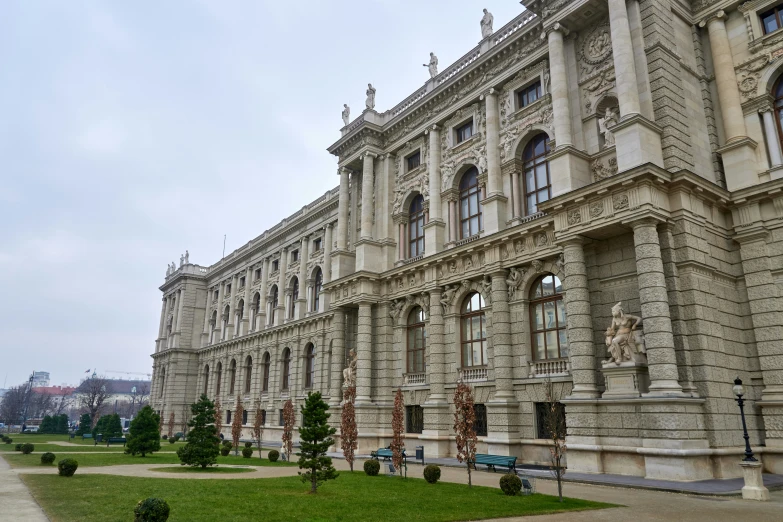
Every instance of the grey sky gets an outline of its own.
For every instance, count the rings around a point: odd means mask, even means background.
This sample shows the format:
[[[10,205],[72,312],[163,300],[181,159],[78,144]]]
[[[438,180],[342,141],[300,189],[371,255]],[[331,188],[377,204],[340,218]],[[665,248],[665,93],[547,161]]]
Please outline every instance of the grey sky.
[[[50,371],[53,384],[77,383],[87,369],[150,372],[160,309],[160,286],[168,264],[189,248],[192,262],[209,266],[220,258],[224,233],[228,234],[227,252],[237,248],[337,184],[336,161],[324,149],[338,139],[343,102],[352,106],[352,119],[362,111],[368,81],[377,88],[377,110],[386,111],[426,82],[429,51],[436,52],[443,70],[479,42],[483,6],[494,14],[496,30],[523,11],[518,0],[366,0],[298,1],[178,0],[154,1],[5,0],[0,8],[0,275],[1,286],[0,383],[18,384],[33,370]]]

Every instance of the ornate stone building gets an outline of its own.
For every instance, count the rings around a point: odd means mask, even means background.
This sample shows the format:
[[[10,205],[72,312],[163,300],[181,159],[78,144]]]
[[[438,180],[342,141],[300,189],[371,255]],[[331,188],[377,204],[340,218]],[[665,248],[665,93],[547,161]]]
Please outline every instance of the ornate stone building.
[[[362,452],[389,444],[393,393],[401,387],[406,400],[407,446],[423,445],[428,455],[450,456],[454,452],[450,398],[458,378],[474,386],[481,452],[519,455],[521,463],[542,464],[548,461],[546,434],[540,421],[545,381],[552,381],[566,415],[569,469],[680,480],[739,476],[743,441],[739,414],[731,388],[738,375],[747,389],[749,434],[766,470],[783,473],[783,131],[783,3],[778,0],[523,0],[526,11],[493,33],[491,15],[481,22],[482,40],[458,61],[435,75],[409,97],[387,112],[375,111],[375,87],[368,86],[368,109],[351,122],[346,107],[341,138],[328,149],[339,159],[339,186],[209,268],[184,262],[166,278],[154,367],[152,402],[164,414],[180,417],[201,392],[221,399],[224,425],[239,395],[252,423],[257,405],[265,412],[266,438],[279,437],[280,409],[288,397],[300,404],[308,390],[321,390],[338,414],[347,351],[357,350],[357,414]]]

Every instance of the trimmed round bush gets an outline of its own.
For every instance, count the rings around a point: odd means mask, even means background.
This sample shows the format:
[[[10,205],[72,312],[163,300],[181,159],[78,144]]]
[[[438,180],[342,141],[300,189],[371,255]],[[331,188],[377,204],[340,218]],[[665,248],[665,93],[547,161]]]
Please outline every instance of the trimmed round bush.
[[[74,459],[70,458],[66,458],[58,462],[58,472],[60,476],[66,477],[70,477],[74,475],[78,467],[78,462]]]
[[[245,458],[251,458],[253,454],[254,451],[252,447],[244,447],[242,450],[242,456]]]
[[[176,439],[175,438],[171,438],[170,440],[169,438],[169,442],[170,444],[174,444],[176,443]]]
[[[168,439],[168,435],[164,434],[161,438],[164,440],[167,440]]]
[[[231,450],[227,447],[224,447],[220,449],[220,454],[225,457],[229,455],[230,451]]]
[[[268,453],[268,460],[271,462],[277,462],[280,456],[280,455],[279,451],[275,450],[270,450]]]
[[[178,434],[173,437],[174,442],[178,442],[182,439],[181,438],[180,434]]]
[[[378,476],[380,469],[380,463],[376,460],[366,460],[363,466],[365,473],[369,476]]]
[[[441,475],[441,471],[439,466],[433,464],[429,464],[424,468],[423,475],[426,481],[431,484],[435,484],[439,480]]]
[[[522,487],[522,483],[520,478],[514,474],[509,473],[504,475],[500,479],[500,487],[504,494],[510,496],[517,495],[521,491]]]
[[[53,463],[56,458],[55,454],[54,454],[50,452],[46,452],[41,455],[41,464],[49,465]]]
[[[247,448],[252,448],[253,446],[252,442],[245,442],[244,447]]]
[[[18,443],[20,444],[16,444],[14,449],[16,450],[14,451],[21,451],[22,449],[22,444]]]
[[[30,443],[26,443],[21,446],[21,452],[26,455],[31,454],[34,450],[34,445]]]
[[[224,440],[222,444],[223,444],[223,446],[229,449],[229,450],[233,448],[233,444],[232,442],[228,440]]]
[[[169,518],[170,508],[167,502],[163,499],[150,497],[139,502],[134,509],[135,518],[135,522],[164,522]]]

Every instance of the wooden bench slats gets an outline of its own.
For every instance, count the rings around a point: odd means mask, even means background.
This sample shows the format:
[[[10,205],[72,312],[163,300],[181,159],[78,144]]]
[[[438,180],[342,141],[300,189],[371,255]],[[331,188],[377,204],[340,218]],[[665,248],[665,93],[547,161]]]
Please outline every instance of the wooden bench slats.
[[[474,464],[474,469],[476,464],[486,465],[487,469],[492,468],[494,472],[496,466],[506,467],[510,471],[517,472],[516,467],[517,456],[508,456],[485,454],[476,454]]]

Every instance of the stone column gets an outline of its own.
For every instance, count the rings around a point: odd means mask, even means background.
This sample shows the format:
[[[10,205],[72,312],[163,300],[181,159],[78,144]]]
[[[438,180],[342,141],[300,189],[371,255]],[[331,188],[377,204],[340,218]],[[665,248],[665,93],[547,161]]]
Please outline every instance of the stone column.
[[[366,239],[372,239],[373,210],[374,178],[374,160],[376,155],[366,151],[363,156],[362,187],[361,233],[359,238]]]
[[[236,274],[231,278],[231,289],[229,305],[229,312],[227,330],[225,338],[227,340],[233,338],[234,330],[235,326],[233,322],[235,320],[236,308],[236,297],[238,282],[238,278]]]
[[[648,396],[684,396],[683,392],[678,380],[678,373],[668,298],[661,251],[656,221],[651,219],[642,219],[631,224],[633,228],[640,303],[643,329],[647,353],[650,384]]]
[[[598,391],[596,385],[595,353],[588,281],[582,238],[577,238],[566,242],[563,246],[565,266],[565,302],[567,322],[567,333],[573,382],[574,386],[570,398],[580,399],[598,397]]]
[[[174,303],[174,310],[174,314],[172,323],[172,327],[170,347],[174,347],[176,342],[176,334],[178,330],[179,320],[179,315],[181,299],[181,291],[178,290],[174,292],[173,305]]]
[[[522,216],[521,205],[521,201],[524,196],[520,193],[519,174],[516,172],[512,172],[510,176],[511,176],[511,181],[513,196],[513,204],[512,206],[513,218],[518,218]]]
[[[208,288],[206,296],[205,315],[204,321],[203,334],[208,334],[209,332],[210,311],[212,299],[213,294],[214,290],[213,288]]]
[[[251,303],[251,296],[250,291],[252,284],[251,278],[253,274],[252,268],[248,267],[246,270],[245,281],[245,288],[243,312],[241,320],[241,326],[237,327],[238,335],[244,335],[250,332],[249,322]]]
[[[442,214],[442,204],[441,193],[442,189],[441,168],[441,131],[439,126],[434,125],[427,131],[429,138],[429,147],[428,151],[429,157],[428,173],[429,179],[429,207],[427,220],[424,226],[425,236],[425,256],[430,256],[442,251],[446,242],[446,222]]]
[[[257,311],[260,317],[257,321],[257,329],[259,330],[264,328],[267,323],[266,319],[268,283],[268,279],[270,259],[264,257],[262,267],[262,278],[260,292],[259,310]]]
[[[725,15],[724,11],[720,11],[706,21],[709,37],[713,60],[713,66],[725,133],[727,142],[740,138],[745,137],[746,133],[743,115],[731,49],[725,25]],[[704,27],[705,22],[701,22],[699,26]]]
[[[459,238],[457,223],[458,220],[457,215],[457,205],[456,201],[452,195],[449,200],[449,208],[450,230],[450,242],[456,242]]]
[[[567,29],[557,22],[548,33],[548,41],[550,64],[551,89],[555,136],[557,147],[571,145],[573,141],[572,136],[570,106],[568,96],[568,84],[566,70],[566,61],[563,38],[568,34]]]
[[[182,328],[183,319],[184,311],[184,289],[180,289],[178,292],[177,303],[177,314],[175,320],[176,327],[175,328],[176,334],[175,339],[175,345],[179,347]]]
[[[399,224],[399,232],[398,236],[399,238],[398,251],[398,255],[400,262],[406,259],[405,251],[406,251],[405,245],[406,245],[405,229],[405,225],[402,221]]]
[[[447,402],[445,391],[445,375],[446,371],[444,337],[445,331],[442,306],[440,302],[442,292],[440,287],[435,287],[429,294],[430,305],[429,310],[429,323],[427,327],[427,344],[426,349],[429,354],[429,360],[427,366],[427,373],[429,374],[430,394],[427,402],[436,402],[440,403]],[[399,319],[404,325],[404,318]]]
[[[621,117],[641,113],[640,104],[630,27],[625,0],[608,0],[610,24],[613,52],[613,57],[616,80],[617,91]]]
[[[766,143],[769,153],[771,168],[779,167],[783,165],[783,153],[781,153],[781,146],[777,131],[772,108],[766,108],[761,110],[766,138]]]
[[[497,91],[490,89],[484,96],[486,111],[486,140],[487,174],[486,193],[482,203],[484,220],[484,231],[489,234],[505,229],[507,218],[507,197],[503,192],[500,162],[500,150],[499,146],[500,138],[500,122]]]
[[[167,322],[168,312],[171,307],[171,303],[172,299],[171,295],[165,297],[164,314],[163,339],[164,340],[163,345],[166,348],[171,348],[167,326]],[[172,326],[172,335],[173,333],[173,324]]]
[[[281,251],[281,254],[279,266],[278,289],[278,305],[277,309],[272,311],[275,322],[272,324],[281,325],[284,323],[286,302],[286,274],[289,252],[288,247],[284,247]]]
[[[340,168],[340,180],[338,204],[337,240],[337,250],[346,250],[348,239],[348,222],[349,200],[349,170],[345,168]]]
[[[330,396],[331,394],[330,406],[335,406],[340,404],[342,400],[342,374],[345,358],[344,354],[345,348],[345,310],[341,307],[335,307],[332,321],[332,367],[330,387]]]
[[[296,317],[300,319],[305,317],[308,308],[307,303],[307,261],[309,257],[309,236],[304,236],[301,241],[300,252],[299,289],[299,308]]]
[[[357,394],[356,403],[367,403],[371,402],[371,381],[373,346],[372,339],[372,303],[368,302],[361,302],[359,305],[358,322],[357,343],[357,374],[356,378],[357,390]]]
[[[506,274],[505,269],[491,273],[491,301],[492,313],[491,319],[493,355],[493,362],[495,377],[496,398],[509,399],[514,399],[512,383],[513,373],[513,364],[510,321],[511,322],[508,300],[508,291],[506,283]]]
[[[332,223],[325,224],[324,241],[324,253],[323,282],[325,284],[331,281],[331,263],[330,261],[333,243],[332,230]]]

